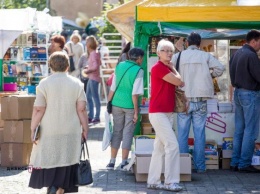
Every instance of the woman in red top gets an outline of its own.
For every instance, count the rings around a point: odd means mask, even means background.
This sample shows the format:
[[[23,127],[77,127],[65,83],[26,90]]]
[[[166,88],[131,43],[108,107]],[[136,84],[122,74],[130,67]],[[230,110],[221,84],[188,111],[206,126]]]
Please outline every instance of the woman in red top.
[[[175,106],[175,86],[184,86],[184,84],[181,80],[181,76],[179,74],[174,68],[170,62],[174,51],[174,46],[170,41],[162,40],[158,43],[157,54],[160,60],[151,68],[151,96],[149,108],[149,119],[156,133],[154,148],[150,165],[147,183],[147,188],[152,189],[163,189],[173,191],[179,191],[183,189],[179,185],[180,179],[180,159],[178,142],[172,128],[173,124],[173,113]],[[163,162],[164,160],[165,172],[164,174],[165,178],[164,185],[162,185],[160,179]]]

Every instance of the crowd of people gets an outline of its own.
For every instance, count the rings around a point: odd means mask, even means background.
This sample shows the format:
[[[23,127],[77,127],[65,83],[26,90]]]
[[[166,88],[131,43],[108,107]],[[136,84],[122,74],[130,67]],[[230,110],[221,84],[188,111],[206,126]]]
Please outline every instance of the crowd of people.
[[[30,164],[38,168],[32,172],[29,186],[33,188],[48,187],[48,193],[78,192],[72,177],[80,157],[80,148],[82,141],[87,140],[89,123],[100,123],[100,102],[98,88],[101,81],[99,68],[106,63],[100,59],[109,56],[109,51],[104,47],[104,41],[98,42],[95,36],[87,36],[85,40],[85,49],[81,42],[81,36],[76,32],[70,36],[70,41],[66,43],[65,38],[60,35],[56,35],[51,38],[51,44],[49,48],[51,75],[43,79],[37,88],[31,124],[33,147]],[[201,37],[198,33],[192,32],[186,39],[185,50],[175,54],[175,48],[172,42],[164,39],[158,42],[157,51],[158,61],[151,67],[151,94],[149,106],[149,119],[156,133],[147,182],[147,189],[162,189],[172,191],[181,191],[180,180],[180,153],[189,153],[188,140],[190,129],[192,123],[194,136],[194,145],[193,160],[196,173],[206,173],[205,156],[205,127],[207,116],[207,109],[206,100],[214,97],[213,78],[221,76],[225,70],[224,66],[211,54],[200,49]],[[234,89],[234,100],[236,105],[235,114],[235,127],[231,165],[231,170],[243,172],[260,172],[251,165],[255,142],[259,132],[260,104],[260,62],[256,52],[260,50],[260,32],[256,30],[250,30],[246,37],[246,44],[233,55],[230,61],[230,74],[231,82]],[[144,92],[144,72],[142,65],[145,52],[141,48],[133,47],[128,43],[121,53],[113,75],[111,79],[108,101],[112,104],[113,125],[113,132],[111,142],[111,157],[106,168],[114,169],[118,151],[121,144],[122,152],[122,161],[119,168],[123,170],[128,164],[128,158],[139,113],[138,99]],[[178,135],[172,130],[175,104],[175,91],[177,87],[184,92],[187,100],[187,108],[185,112],[177,113],[177,123]],[[33,140],[33,133],[40,123],[41,129],[41,135],[39,140]],[[69,57],[72,57],[76,65],[74,72],[69,72]],[[165,166],[164,185],[161,180],[161,171]],[[178,62],[179,69],[175,70]]]

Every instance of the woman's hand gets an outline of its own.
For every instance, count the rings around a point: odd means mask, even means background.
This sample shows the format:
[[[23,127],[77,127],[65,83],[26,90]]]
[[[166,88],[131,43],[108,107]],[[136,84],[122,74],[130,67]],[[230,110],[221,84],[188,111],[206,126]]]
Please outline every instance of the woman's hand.
[[[31,131],[31,140],[33,143],[33,144],[37,145],[37,143],[38,137],[35,141],[34,138],[35,131],[36,129],[32,130]]]
[[[83,130],[82,133],[82,142],[86,141],[88,136],[88,134],[87,130]]]
[[[138,113],[134,113],[133,123],[136,124],[136,123],[138,119]]]

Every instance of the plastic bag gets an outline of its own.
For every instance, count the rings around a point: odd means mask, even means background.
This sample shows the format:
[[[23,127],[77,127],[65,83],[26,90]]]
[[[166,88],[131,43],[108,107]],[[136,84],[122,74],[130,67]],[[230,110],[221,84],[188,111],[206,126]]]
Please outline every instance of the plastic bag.
[[[112,137],[113,130],[112,123],[111,115],[107,112],[105,112],[105,127],[103,135],[102,147],[102,151],[106,150],[107,148],[110,144]]]

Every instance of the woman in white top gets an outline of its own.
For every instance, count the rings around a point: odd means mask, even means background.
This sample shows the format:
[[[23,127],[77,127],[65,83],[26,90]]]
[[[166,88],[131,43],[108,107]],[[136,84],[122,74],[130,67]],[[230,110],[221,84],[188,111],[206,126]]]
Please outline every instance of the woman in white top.
[[[78,79],[67,74],[69,66],[68,57],[63,51],[54,52],[54,53],[50,57],[50,66],[53,73],[48,77],[42,79],[37,87],[36,94],[36,99],[34,105],[31,123],[31,138],[34,144],[33,147],[30,160],[30,165],[32,169],[29,186],[35,189],[40,189],[43,187],[48,187],[48,193],[63,193],[69,191],[77,192],[79,188],[75,186],[74,176],[80,159],[81,144],[82,138],[87,139],[88,131],[88,118],[86,110],[86,96],[83,87],[83,83]],[[41,125],[39,140],[33,140],[35,130],[39,124]]]
[[[81,42],[81,37],[79,33],[76,32],[71,35],[69,43],[68,41],[65,46],[68,48],[69,52],[69,56],[73,56],[74,66],[75,64],[75,70],[72,72],[70,72],[70,76],[71,75],[75,77],[79,78],[80,72],[80,68],[78,66],[79,59],[84,52],[84,50],[83,46]]]

